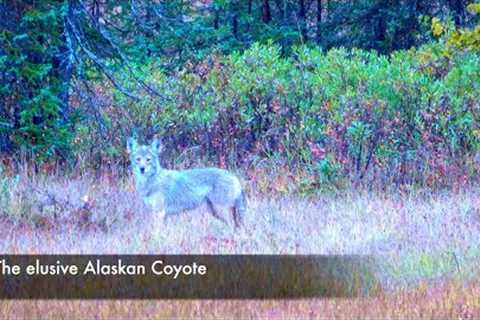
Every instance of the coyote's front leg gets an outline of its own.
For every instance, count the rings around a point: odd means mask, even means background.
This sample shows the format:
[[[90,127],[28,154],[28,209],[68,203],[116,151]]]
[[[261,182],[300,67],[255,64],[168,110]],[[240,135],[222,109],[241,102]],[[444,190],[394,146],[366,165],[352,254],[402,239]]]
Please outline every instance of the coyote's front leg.
[[[153,220],[151,224],[152,230],[152,235],[157,235],[161,233],[164,228],[165,224],[165,211],[166,210],[162,209],[160,210],[156,210],[152,212],[152,220]]]
[[[165,222],[165,215],[166,215],[163,198],[159,193],[154,196],[146,197],[145,201],[150,208],[150,219],[149,223],[151,231],[152,238],[157,238],[164,228]]]

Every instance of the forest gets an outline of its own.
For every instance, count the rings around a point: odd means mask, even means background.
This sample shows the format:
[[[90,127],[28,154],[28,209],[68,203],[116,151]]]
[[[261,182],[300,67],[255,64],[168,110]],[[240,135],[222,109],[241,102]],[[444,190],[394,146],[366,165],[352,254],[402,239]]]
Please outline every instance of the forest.
[[[157,254],[352,254],[382,256],[385,262],[379,275],[381,291],[373,300],[207,301],[164,301],[94,302],[0,301],[0,318],[52,318],[61,313],[70,318],[199,318],[198,311],[209,311],[212,319],[236,315],[240,318],[448,318],[471,319],[479,317],[480,193],[480,2],[472,0],[189,0],[25,0],[0,0],[0,234],[0,252],[14,254]],[[130,136],[147,145],[158,136],[163,147],[160,159],[163,168],[177,170],[206,167],[224,168],[239,177],[247,195],[248,210],[242,235],[231,231],[202,211],[173,217],[154,237],[145,232],[154,217],[136,195],[127,143]],[[99,317],[92,304],[104,312]]]
[[[479,172],[479,47],[478,4],[461,1],[250,1],[2,1],[0,65],[1,74],[0,149],[5,165],[20,158],[46,169],[58,165],[65,169],[83,169],[126,168],[127,160],[124,150],[127,136],[134,135],[146,140],[158,133],[167,146],[165,160],[171,162],[186,153],[204,162],[223,167],[259,168],[258,163],[268,163],[267,167],[287,170],[303,191],[330,186],[340,188],[359,181],[436,186],[450,185]]]

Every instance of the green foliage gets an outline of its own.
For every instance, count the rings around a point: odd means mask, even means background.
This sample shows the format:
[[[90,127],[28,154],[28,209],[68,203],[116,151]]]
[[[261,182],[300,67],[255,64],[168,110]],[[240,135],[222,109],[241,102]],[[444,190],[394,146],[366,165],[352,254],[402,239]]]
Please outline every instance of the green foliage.
[[[16,23],[7,26],[0,34],[0,46],[3,54],[0,60],[0,71],[4,76],[0,89],[0,98],[3,102],[4,106],[0,112],[4,125],[0,127],[0,135],[8,135],[13,148],[20,148],[35,156],[40,160],[44,160],[68,149],[71,138],[71,122],[75,118],[65,118],[64,102],[60,98],[63,91],[68,90],[68,84],[61,81],[58,66],[58,56],[62,53],[59,44],[63,29],[63,19],[65,12],[65,3],[58,3],[52,4],[46,1],[41,1],[35,6],[24,6]]]
[[[456,7],[448,1],[390,1],[382,0],[342,1],[310,1],[302,0],[252,1],[225,0],[217,1],[174,1],[136,1],[133,5],[126,1],[109,2],[99,5],[105,14],[95,13],[93,18],[104,20],[103,33],[91,28],[89,36],[101,44],[103,35],[107,35],[133,60],[144,62],[145,57],[158,58],[164,67],[170,71],[189,61],[201,61],[213,52],[227,54],[250,47],[254,43],[266,44],[271,41],[280,45],[282,54],[290,54],[293,47],[303,44],[315,44],[327,49],[340,46],[352,48],[373,49],[382,53],[389,53],[395,50],[417,46],[429,40],[420,22],[421,16],[431,16],[441,6],[446,14],[453,14],[456,18],[465,14],[466,4]],[[103,44],[104,50],[110,51],[109,45]],[[463,25],[467,21],[460,21]]]
[[[447,50],[453,47],[457,49],[460,49],[473,51],[480,52],[480,23],[471,29],[465,28],[453,31],[449,36],[446,43]],[[468,11],[474,15],[480,15],[480,3],[472,3],[467,7]]]
[[[476,20],[466,12],[465,2],[428,1],[402,2],[383,1],[236,1],[190,2],[172,1],[99,2],[71,1],[36,1],[31,5],[16,1],[0,2],[0,9],[11,14],[0,22],[0,95],[4,108],[0,109],[0,148],[10,153],[25,151],[41,161],[71,155],[84,164],[92,162],[99,166],[124,163],[124,139],[132,133],[147,139],[158,133],[164,137],[168,157],[199,149],[198,157],[224,164],[249,164],[257,159],[281,159],[287,167],[304,169],[317,179],[313,184],[336,180],[338,176],[357,180],[374,179],[379,172],[396,181],[409,182],[444,181],[447,177],[446,170],[460,169],[462,161],[480,152],[478,119],[479,83],[478,27],[467,29],[462,27]],[[449,18],[429,18],[440,5]],[[476,3],[468,7],[471,12],[479,11]],[[420,44],[432,39],[436,40],[415,49]]]
[[[200,156],[223,163],[240,164],[250,155],[273,159],[284,158],[290,167],[304,167],[317,177],[320,183],[332,182],[340,176],[362,179],[374,178],[376,172],[383,172],[396,181],[408,181],[424,183],[428,177],[436,181],[447,179],[444,169],[462,163],[462,158],[474,155],[480,151],[478,110],[480,69],[479,57],[476,53],[460,54],[446,61],[440,60],[433,67],[425,56],[437,51],[442,43],[424,46],[418,50],[398,51],[388,57],[361,50],[333,49],[325,53],[321,49],[302,46],[294,48],[292,57],[282,57],[280,46],[255,44],[250,49],[227,56],[211,56],[197,65],[191,65],[173,74],[166,75],[153,66],[148,73],[163,96],[149,101],[135,102],[123,99],[115,99],[115,107],[102,114],[112,130],[101,145],[107,146],[116,140],[119,154],[124,147],[120,132],[127,134],[136,128],[141,136],[148,137],[160,132],[171,156],[200,145]],[[82,143],[99,140],[81,138]],[[97,135],[97,128],[89,133]],[[87,145],[86,149],[95,150]]]

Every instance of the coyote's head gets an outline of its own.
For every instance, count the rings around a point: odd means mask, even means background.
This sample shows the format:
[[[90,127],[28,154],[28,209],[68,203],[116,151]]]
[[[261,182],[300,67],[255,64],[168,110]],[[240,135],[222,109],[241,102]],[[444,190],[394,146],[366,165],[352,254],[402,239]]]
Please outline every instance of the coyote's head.
[[[154,175],[158,170],[160,166],[158,158],[159,153],[162,148],[160,141],[155,137],[150,145],[139,145],[135,138],[129,138],[127,142],[127,152],[129,153],[132,167],[135,175],[147,177]]]

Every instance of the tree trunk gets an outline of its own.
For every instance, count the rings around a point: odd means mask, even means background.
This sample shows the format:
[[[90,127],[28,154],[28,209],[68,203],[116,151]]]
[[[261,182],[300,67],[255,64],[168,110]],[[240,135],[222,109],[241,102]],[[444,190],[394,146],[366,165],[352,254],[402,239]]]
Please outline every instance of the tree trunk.
[[[238,18],[240,14],[241,16],[241,6],[239,1],[232,1],[231,6],[231,16],[232,32],[234,37],[238,40],[239,38],[239,27]]]
[[[232,31],[235,38],[236,39],[238,39],[238,18],[236,13],[234,13],[232,17]]]
[[[270,6],[269,0],[263,0],[262,11],[262,20],[264,23],[268,23],[271,21],[271,17]]]
[[[301,34],[304,41],[308,40],[307,27],[306,15],[305,0],[300,0],[299,3],[299,20]]]
[[[218,29],[219,27],[219,11],[218,9],[214,9],[214,22],[213,20],[214,25],[214,29]]]
[[[322,11],[323,7],[322,4],[322,0],[317,0],[317,31],[316,36],[317,44],[319,44],[320,45],[322,41]]]
[[[59,79],[61,90],[59,93],[59,99],[61,102],[61,117],[64,122],[68,122],[71,112],[69,101],[70,94],[69,93],[73,72],[73,44],[70,35],[71,30],[69,30],[68,21],[74,20],[74,14],[73,5],[70,0],[68,3],[67,15],[63,18],[63,30],[61,38],[62,42],[59,46],[57,55],[52,58],[52,63],[53,71]]]
[[[454,13],[454,20],[456,27],[461,26],[464,24],[465,12],[465,5],[463,0],[448,0],[448,5],[450,8]]]
[[[369,47],[383,52],[386,38],[386,24],[385,17],[381,11],[380,6],[376,7],[371,13],[373,30],[373,35],[371,43]]]

